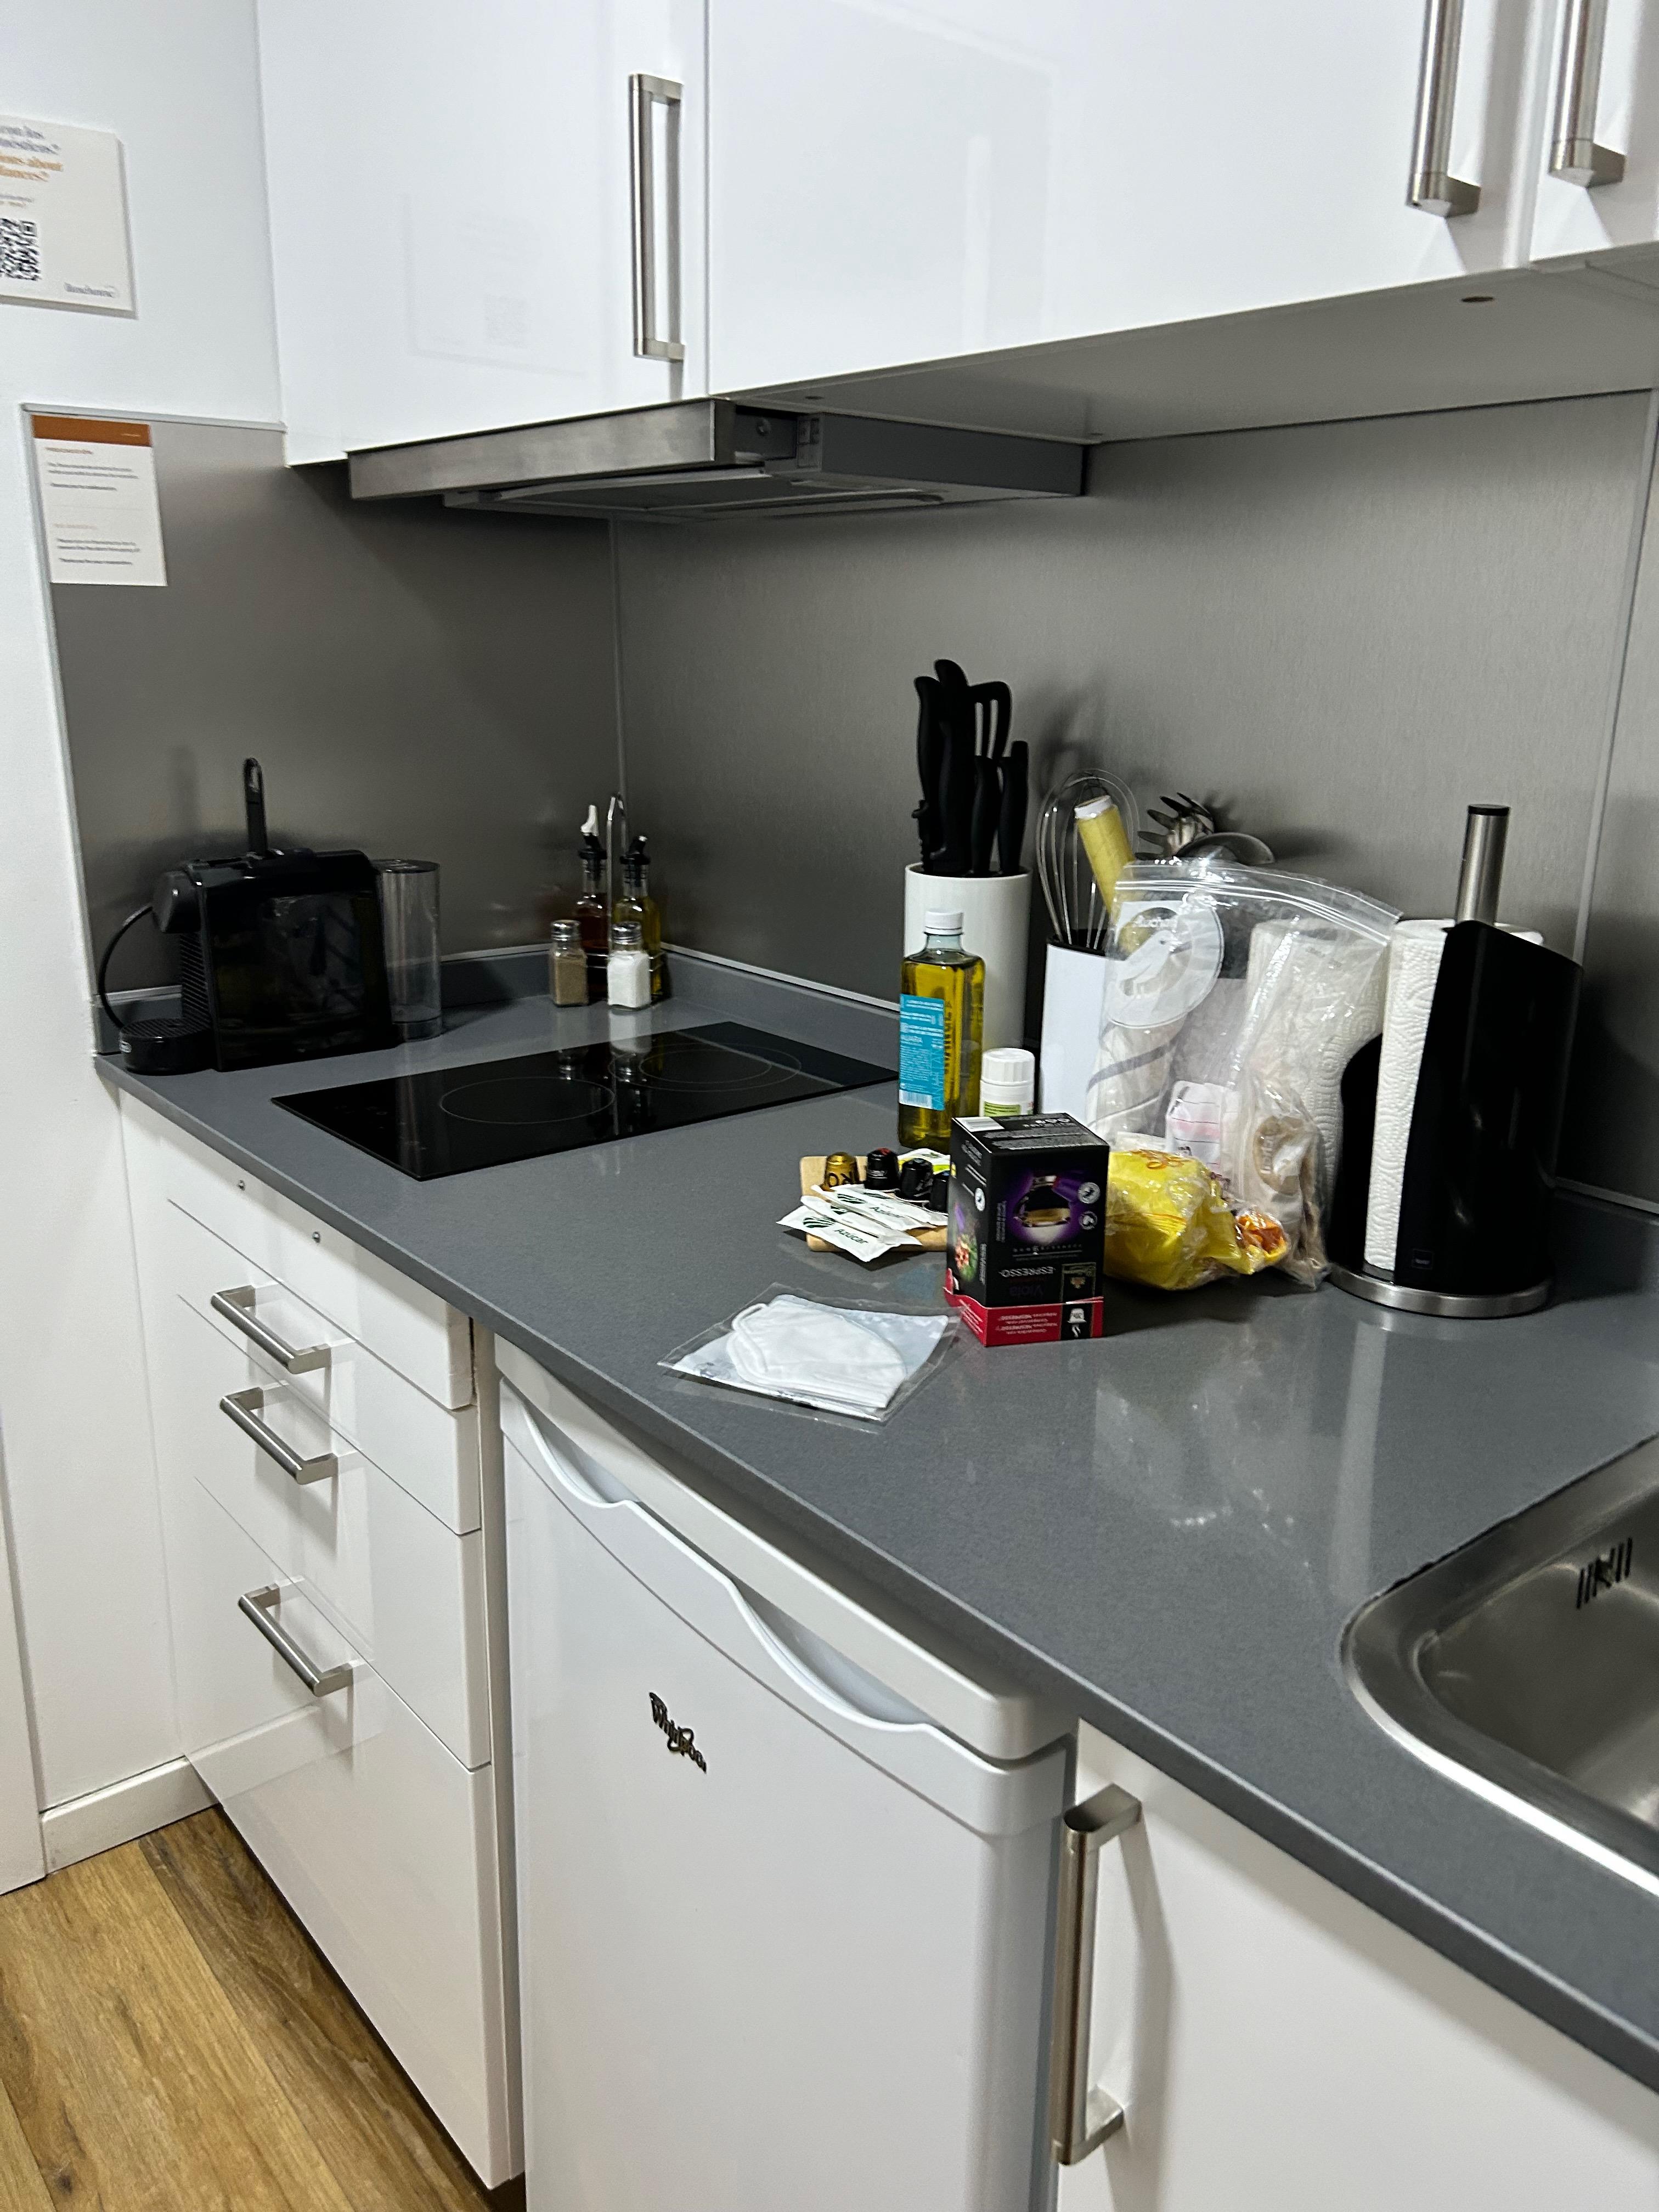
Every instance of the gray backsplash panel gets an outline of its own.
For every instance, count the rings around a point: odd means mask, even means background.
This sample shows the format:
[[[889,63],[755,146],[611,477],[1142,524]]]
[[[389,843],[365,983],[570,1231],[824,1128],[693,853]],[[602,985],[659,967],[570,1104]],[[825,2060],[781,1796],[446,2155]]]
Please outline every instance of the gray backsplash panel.
[[[440,861],[445,946],[452,952],[522,943],[544,933],[550,896],[573,884],[580,812],[613,787],[616,757],[610,567],[603,525],[524,519],[522,526],[445,511],[434,502],[353,508],[337,470],[287,471],[276,431],[157,421],[153,432],[169,577],[164,590],[56,586],[52,595],[93,946],[100,950],[119,917],[144,897],[159,867],[182,854],[241,848],[240,761],[252,752],[264,764],[273,837]],[[145,931],[118,955],[117,981],[139,985],[168,973],[165,952]]]
[[[1176,787],[1221,801],[1230,819],[1267,836],[1283,860],[1429,915],[1449,910],[1468,802],[1513,805],[1504,914],[1571,951],[1594,807],[1622,574],[1641,452],[1646,395],[1629,395],[1151,441],[1102,448],[1084,501],[873,520],[732,522],[696,532],[623,526],[620,557],[626,762],[635,821],[653,834],[671,933],[711,951],[890,998],[901,956],[901,870],[913,856],[915,676],[943,654],[1015,687],[1015,733],[1031,741],[1037,790],[1070,765],[1109,764],[1147,801]],[[1610,853],[1636,849],[1607,875],[1607,897],[1640,910],[1620,923],[1620,1017],[1650,1042],[1623,1044],[1638,1077],[1578,1127],[1563,1167],[1606,1187],[1659,1197],[1659,1113],[1632,1114],[1659,1103],[1659,872],[1641,867],[1645,823],[1659,814],[1659,591],[1650,592],[1607,828]],[[1591,959],[1614,962],[1613,928],[1598,916]]]

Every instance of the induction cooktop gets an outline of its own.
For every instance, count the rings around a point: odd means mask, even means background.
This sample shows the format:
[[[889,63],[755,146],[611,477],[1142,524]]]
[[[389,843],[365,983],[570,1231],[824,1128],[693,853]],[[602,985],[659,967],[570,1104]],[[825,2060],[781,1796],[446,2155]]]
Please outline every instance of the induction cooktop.
[[[893,1079],[894,1071],[737,1024],[718,1023],[580,1045],[290,1094],[274,1102],[416,1179],[426,1180],[689,1125]]]

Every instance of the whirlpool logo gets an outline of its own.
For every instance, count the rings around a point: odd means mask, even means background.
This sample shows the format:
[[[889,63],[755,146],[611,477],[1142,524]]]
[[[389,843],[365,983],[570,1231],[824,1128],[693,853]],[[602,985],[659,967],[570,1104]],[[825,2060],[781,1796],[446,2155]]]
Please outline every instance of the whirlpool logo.
[[[656,1693],[650,1693],[650,1708],[653,1723],[665,1735],[668,1752],[689,1758],[701,1771],[707,1772],[707,1763],[703,1754],[696,1746],[693,1729],[678,1725],[672,1718],[663,1700]]]

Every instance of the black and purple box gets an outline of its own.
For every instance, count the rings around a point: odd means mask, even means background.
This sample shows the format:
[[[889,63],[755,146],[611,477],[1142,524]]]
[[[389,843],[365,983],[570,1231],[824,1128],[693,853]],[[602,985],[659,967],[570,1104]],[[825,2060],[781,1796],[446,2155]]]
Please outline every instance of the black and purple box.
[[[946,1295],[982,1343],[991,1346],[1101,1336],[1105,1201],[1110,1152],[1108,1144],[1069,1115],[960,1118],[952,1124]]]

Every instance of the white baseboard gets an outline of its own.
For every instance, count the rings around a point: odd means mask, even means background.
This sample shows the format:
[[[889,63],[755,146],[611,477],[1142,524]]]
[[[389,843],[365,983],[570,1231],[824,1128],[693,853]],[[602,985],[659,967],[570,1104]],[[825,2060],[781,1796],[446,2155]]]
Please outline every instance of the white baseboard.
[[[181,1757],[47,1810],[41,1816],[41,1832],[47,1872],[53,1872],[206,1808],[214,1800],[188,1761]]]

